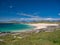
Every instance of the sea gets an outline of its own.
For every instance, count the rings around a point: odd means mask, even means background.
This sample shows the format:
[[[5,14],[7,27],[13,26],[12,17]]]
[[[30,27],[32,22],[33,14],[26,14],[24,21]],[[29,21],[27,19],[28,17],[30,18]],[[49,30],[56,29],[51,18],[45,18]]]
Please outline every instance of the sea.
[[[25,24],[19,24],[7,23],[1,23],[0,26],[0,32],[16,32],[17,30],[17,32],[25,30],[29,30],[33,29],[33,26],[32,26]]]

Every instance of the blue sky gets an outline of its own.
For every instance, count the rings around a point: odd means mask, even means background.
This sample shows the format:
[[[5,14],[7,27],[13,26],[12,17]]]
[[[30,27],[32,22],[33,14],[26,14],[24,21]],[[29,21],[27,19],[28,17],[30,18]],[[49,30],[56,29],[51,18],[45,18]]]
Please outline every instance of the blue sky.
[[[52,18],[56,18],[54,19],[58,18],[59,20],[60,16],[60,0],[0,0],[0,21],[14,20],[20,20],[20,18],[24,18],[25,19],[30,18],[28,19],[35,18],[43,18],[41,19],[46,18],[51,19]]]

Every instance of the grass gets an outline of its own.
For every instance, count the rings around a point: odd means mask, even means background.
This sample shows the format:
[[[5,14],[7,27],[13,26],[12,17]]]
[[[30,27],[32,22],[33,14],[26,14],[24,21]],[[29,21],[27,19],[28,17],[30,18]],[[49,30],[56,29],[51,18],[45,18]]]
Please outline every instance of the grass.
[[[1,41],[0,44],[1,45],[60,45],[60,29],[55,29],[58,31],[50,32],[43,32],[37,33],[25,34],[24,38],[19,39],[19,38],[16,38],[18,37],[21,36],[19,35],[15,35],[18,36],[15,38],[14,37],[14,36],[10,34],[5,36],[1,36],[0,39],[3,39],[5,41]],[[27,35],[29,36],[26,36]]]

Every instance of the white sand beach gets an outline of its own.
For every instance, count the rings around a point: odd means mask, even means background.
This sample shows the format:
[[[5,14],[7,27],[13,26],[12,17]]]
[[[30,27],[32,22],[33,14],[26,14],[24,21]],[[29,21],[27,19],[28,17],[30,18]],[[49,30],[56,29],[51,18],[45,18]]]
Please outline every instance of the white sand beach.
[[[58,26],[58,24],[50,24],[46,23],[48,24],[44,23],[36,23],[38,24],[33,23],[35,24],[30,24],[28,25],[35,26],[34,30],[35,29],[38,29],[47,28],[47,26]]]

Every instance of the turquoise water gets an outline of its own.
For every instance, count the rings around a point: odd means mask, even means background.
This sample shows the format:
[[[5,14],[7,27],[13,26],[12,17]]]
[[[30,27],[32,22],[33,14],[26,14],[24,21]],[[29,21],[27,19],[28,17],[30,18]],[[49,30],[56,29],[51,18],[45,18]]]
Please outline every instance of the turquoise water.
[[[17,31],[28,30],[32,29],[34,27],[24,24],[8,24],[10,23],[6,24],[7,23],[3,24],[0,24],[0,32],[12,32],[13,30],[13,32]]]

